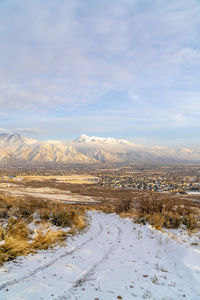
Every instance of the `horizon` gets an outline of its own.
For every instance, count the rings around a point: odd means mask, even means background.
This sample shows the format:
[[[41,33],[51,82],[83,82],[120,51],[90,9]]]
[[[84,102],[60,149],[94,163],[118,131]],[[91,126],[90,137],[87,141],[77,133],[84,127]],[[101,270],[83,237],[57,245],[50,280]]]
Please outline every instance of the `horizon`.
[[[200,19],[200,1],[173,0],[165,1],[153,0],[149,2],[143,0],[109,1],[80,1],[35,0],[25,1],[8,0],[0,2],[0,101],[0,132],[15,132],[41,141],[48,140],[72,140],[84,133],[89,136],[110,137],[121,139],[146,146],[160,145],[180,147],[199,147],[200,113],[200,43],[199,39]]]

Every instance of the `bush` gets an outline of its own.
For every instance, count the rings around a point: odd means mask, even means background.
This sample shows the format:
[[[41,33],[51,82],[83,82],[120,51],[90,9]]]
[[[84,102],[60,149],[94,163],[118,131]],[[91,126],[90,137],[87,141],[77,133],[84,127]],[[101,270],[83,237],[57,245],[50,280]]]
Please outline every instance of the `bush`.
[[[190,214],[191,215],[184,216],[182,220],[182,222],[188,229],[192,230],[196,228],[197,228],[197,224],[198,226],[196,218],[192,215]]]
[[[197,221],[195,217],[194,212],[192,208],[188,206],[188,203],[181,202],[179,199],[163,195],[153,194],[155,195],[151,195],[151,198],[144,198],[139,200],[137,204],[137,208],[138,220],[146,220],[157,229],[162,227],[171,228],[179,228],[181,224],[186,225],[188,229],[193,229],[197,227]]]
[[[1,208],[0,211],[0,218],[8,218],[9,217],[8,210],[4,208]]]
[[[161,199],[156,199],[152,198],[150,199],[144,198],[140,200],[138,205],[138,209],[141,215],[151,214],[160,213],[161,213],[164,207],[164,201]]]
[[[129,212],[132,207],[132,200],[130,199],[124,199],[120,201],[118,201],[118,203],[116,205],[115,209],[116,213],[124,213],[122,212],[126,213]]]
[[[170,212],[167,214],[165,214],[165,218],[164,227],[169,228],[179,228],[179,226],[180,226],[182,222],[181,221],[181,216],[177,213],[170,213]]]
[[[51,219],[52,224],[57,225],[55,226],[68,227],[72,226],[73,222],[73,218],[75,214],[74,211],[65,211],[67,210],[61,211],[57,210],[53,212],[53,215]]]
[[[66,239],[67,233],[61,230],[54,231],[50,230],[44,233],[43,233],[41,229],[37,234],[32,244],[31,245],[32,249],[39,250],[45,250],[49,248],[49,247],[53,247],[56,243],[60,243],[65,241]]]
[[[149,223],[155,227],[156,229],[160,229],[162,228],[164,223],[165,223],[165,219],[163,215],[159,214],[152,214],[154,215],[150,216],[149,221]]]
[[[85,214],[84,216],[84,211],[80,209],[78,210],[70,210],[64,209],[66,210],[61,210],[58,208],[53,211],[51,221],[54,225],[62,227],[71,227],[76,226],[74,227],[78,230],[81,230],[85,228],[87,224],[86,221]]]
[[[4,239],[6,235],[6,233],[3,227],[0,226],[0,240],[4,240]]]
[[[51,217],[52,213],[50,209],[48,208],[42,208],[40,209],[39,210],[39,215],[42,220],[49,220]]]
[[[10,218],[6,227],[6,235],[9,237],[13,237],[17,239],[21,239],[25,240],[28,239],[29,234],[29,230],[27,225],[24,221],[13,218]]]
[[[0,245],[0,264],[2,264],[7,261],[15,259],[17,256],[22,255],[28,255],[26,254],[30,253],[30,247],[27,241],[15,238],[10,236],[11,237],[6,237],[5,242],[3,245]]]

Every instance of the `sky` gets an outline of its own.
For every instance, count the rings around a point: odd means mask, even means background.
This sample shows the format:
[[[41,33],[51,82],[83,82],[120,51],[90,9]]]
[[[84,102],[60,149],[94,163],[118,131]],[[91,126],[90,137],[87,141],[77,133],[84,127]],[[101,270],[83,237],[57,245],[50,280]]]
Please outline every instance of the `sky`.
[[[200,146],[199,134],[200,130],[200,0],[57,0],[0,0],[0,132],[17,132],[23,135],[43,140],[50,139],[71,140],[82,134],[107,137],[124,138],[143,145],[173,145]]]

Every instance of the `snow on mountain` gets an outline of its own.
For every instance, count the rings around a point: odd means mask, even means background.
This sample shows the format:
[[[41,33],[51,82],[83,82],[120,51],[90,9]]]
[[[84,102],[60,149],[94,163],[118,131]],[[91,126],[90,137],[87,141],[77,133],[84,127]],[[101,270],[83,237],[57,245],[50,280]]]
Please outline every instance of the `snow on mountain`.
[[[177,148],[173,148],[161,146],[157,146],[149,148],[145,148],[141,146],[122,139],[96,137],[94,136],[81,135],[74,142],[66,143],[59,141],[50,140],[42,142],[32,139],[24,137],[17,133],[11,134],[0,134],[0,162],[6,163],[19,161],[30,162],[49,163],[47,162],[62,163],[95,163],[116,162],[120,163],[149,162],[163,161],[167,162],[182,161],[200,161],[200,149]]]
[[[81,153],[73,147],[59,141],[53,141],[49,140],[44,142],[40,142],[36,140],[27,138],[20,135],[16,133],[10,135],[8,134],[0,134],[0,161],[3,162],[24,161],[31,162],[38,162],[43,163],[52,162],[56,163],[60,162],[67,163],[90,163],[95,162],[95,160]]]
[[[156,146],[149,149],[149,152],[159,157],[164,158],[162,157],[172,158],[176,160],[197,161],[200,161],[200,148],[199,150],[197,149],[181,148],[177,148],[160,146]]]
[[[84,134],[82,134],[82,135],[73,141],[76,143],[80,143],[85,144],[83,143],[100,144],[105,144],[122,145],[127,145],[137,147],[143,147],[140,145],[134,144],[126,140],[122,139],[108,138],[92,136],[91,137]]]
[[[38,141],[30,138],[28,138],[24,137],[17,133],[12,133],[14,134],[0,134],[0,145],[2,144],[6,144],[8,146],[9,144],[9,146],[17,144],[24,144],[22,143],[29,145],[33,144],[37,142]]]

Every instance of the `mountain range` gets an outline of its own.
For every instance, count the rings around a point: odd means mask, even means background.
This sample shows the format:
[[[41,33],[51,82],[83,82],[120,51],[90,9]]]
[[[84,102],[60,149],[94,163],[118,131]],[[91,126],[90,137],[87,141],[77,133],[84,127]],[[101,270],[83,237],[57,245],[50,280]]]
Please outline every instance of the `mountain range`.
[[[4,133],[0,135],[0,163],[26,162],[49,163],[107,163],[123,163],[146,162],[200,162],[200,149],[177,148],[157,146],[147,148],[133,143],[123,139],[106,138],[82,135],[73,141],[66,143],[59,141],[40,141],[22,136],[17,133],[10,134]]]

